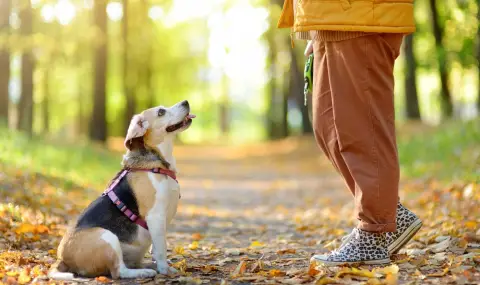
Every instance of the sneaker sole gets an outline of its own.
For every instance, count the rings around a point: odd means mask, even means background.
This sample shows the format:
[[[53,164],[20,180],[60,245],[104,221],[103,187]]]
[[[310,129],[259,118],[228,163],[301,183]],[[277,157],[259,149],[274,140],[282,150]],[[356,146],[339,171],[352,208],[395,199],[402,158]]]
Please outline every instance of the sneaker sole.
[[[417,219],[410,225],[400,237],[391,244],[388,247],[389,256],[390,255],[397,253],[402,247],[412,239],[415,234],[419,231],[423,224],[422,223],[420,219]]]
[[[314,257],[313,256],[310,260],[311,263],[314,262],[318,264],[329,266],[333,266],[352,265],[358,265],[362,264],[367,265],[383,265],[391,263],[391,261],[388,257],[388,259],[374,260],[358,261],[354,262],[343,262],[327,261],[319,260]]]

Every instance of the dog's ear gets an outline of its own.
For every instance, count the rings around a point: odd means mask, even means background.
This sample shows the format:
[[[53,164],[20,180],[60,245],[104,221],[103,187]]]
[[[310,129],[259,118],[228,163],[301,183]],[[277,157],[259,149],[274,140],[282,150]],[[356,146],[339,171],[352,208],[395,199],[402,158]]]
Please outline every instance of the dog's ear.
[[[135,138],[139,138],[144,136],[147,131],[149,127],[149,124],[147,120],[145,120],[144,116],[140,114],[136,115],[134,115],[130,123],[125,139],[124,144],[127,149],[132,150],[132,142]]]

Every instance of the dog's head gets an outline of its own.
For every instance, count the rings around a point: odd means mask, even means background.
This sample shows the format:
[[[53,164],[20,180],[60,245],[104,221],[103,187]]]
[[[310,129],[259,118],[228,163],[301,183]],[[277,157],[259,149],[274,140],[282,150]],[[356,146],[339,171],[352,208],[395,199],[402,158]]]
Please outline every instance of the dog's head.
[[[174,105],[168,108],[166,107],[160,106],[148,109],[134,116],[131,121],[128,129],[124,144],[127,149],[132,150],[136,144],[146,145],[152,147],[153,147],[161,143],[170,137],[189,128],[195,115],[190,114],[190,107],[188,101],[185,100]]]

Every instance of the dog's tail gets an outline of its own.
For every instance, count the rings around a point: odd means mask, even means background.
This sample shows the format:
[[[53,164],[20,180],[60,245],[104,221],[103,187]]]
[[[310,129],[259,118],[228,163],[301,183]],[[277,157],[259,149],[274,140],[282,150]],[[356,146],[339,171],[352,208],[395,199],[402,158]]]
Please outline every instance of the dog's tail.
[[[48,277],[52,279],[59,280],[70,281],[74,279],[75,278],[73,273],[67,272],[68,271],[68,267],[63,261],[59,260],[53,264],[49,272],[48,273]]]

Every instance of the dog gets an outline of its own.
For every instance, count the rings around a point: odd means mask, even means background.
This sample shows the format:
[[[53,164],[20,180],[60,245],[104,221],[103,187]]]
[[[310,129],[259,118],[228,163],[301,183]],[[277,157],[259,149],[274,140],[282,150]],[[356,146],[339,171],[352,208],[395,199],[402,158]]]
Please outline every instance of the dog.
[[[173,143],[175,135],[189,128],[195,115],[191,115],[188,101],[182,101],[168,108],[161,106],[148,109],[132,118],[124,143],[127,150],[121,163],[123,168],[112,181],[106,191],[86,208],[62,238],[57,251],[57,258],[48,275],[50,279],[70,280],[74,278],[74,274],[85,277],[110,276],[114,279],[154,277],[157,273],[168,275],[177,271],[167,263],[166,230],[177,211],[177,207],[180,197],[180,188],[176,178],[176,162],[173,156]],[[154,269],[143,267],[142,260],[151,246],[153,250],[152,255],[155,262]]]

